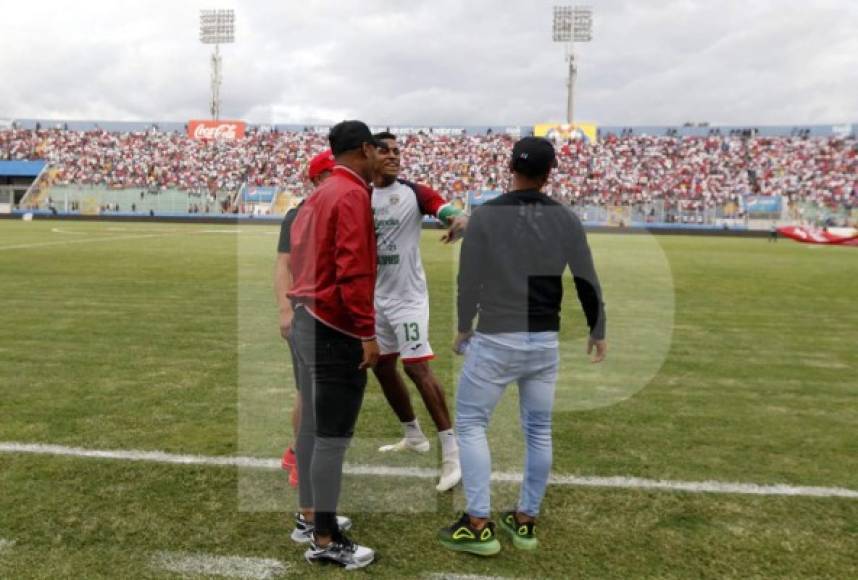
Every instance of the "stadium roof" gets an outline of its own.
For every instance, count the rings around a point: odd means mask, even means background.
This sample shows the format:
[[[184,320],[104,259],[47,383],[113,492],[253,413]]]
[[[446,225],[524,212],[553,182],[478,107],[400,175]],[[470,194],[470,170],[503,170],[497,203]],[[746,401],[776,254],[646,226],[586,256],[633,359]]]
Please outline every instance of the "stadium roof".
[[[37,177],[47,163],[46,161],[0,161],[0,176],[5,177]]]

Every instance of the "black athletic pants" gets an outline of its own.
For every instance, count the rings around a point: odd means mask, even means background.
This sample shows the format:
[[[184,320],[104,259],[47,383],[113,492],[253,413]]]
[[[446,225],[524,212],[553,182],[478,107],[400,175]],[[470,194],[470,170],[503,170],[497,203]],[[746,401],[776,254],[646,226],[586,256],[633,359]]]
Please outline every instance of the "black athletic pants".
[[[315,529],[321,535],[331,534],[337,530],[336,511],[341,485],[343,460],[352,437],[362,402],[367,381],[367,372],[358,368],[362,360],[363,350],[360,340],[345,335],[319,322],[302,307],[295,309],[292,334],[297,363],[304,366],[307,378],[300,386],[302,401],[301,422],[296,449],[299,477],[299,498],[301,507],[315,509]]]

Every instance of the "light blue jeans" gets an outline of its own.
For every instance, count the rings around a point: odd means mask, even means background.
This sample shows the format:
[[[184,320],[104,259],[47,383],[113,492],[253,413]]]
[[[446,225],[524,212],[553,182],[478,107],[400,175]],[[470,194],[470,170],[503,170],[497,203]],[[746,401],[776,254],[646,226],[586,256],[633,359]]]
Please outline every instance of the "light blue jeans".
[[[520,401],[520,418],[526,444],[524,477],[520,493],[518,511],[536,518],[545,493],[552,462],[552,442],[551,433],[552,411],[558,368],[558,339],[557,332],[487,334],[475,333],[467,348],[457,390],[456,427],[467,508],[467,513],[475,517],[486,518],[490,516],[490,492],[491,458],[486,432],[492,413],[508,385],[513,382],[518,382]]]

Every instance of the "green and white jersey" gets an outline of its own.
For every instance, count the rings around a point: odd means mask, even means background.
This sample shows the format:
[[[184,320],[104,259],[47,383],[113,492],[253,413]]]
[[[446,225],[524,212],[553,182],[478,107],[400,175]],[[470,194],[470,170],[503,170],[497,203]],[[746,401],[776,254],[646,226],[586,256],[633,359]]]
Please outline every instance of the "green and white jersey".
[[[427,300],[427,285],[420,252],[420,239],[424,215],[438,216],[447,204],[437,192],[428,187],[397,179],[390,186],[373,189],[372,201],[377,239],[378,269],[375,291],[376,298],[410,301]]]

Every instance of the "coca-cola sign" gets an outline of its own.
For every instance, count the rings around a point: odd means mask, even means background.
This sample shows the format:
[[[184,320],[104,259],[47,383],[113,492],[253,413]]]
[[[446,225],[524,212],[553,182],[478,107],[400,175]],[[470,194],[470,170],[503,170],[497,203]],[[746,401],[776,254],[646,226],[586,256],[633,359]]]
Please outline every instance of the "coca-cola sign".
[[[213,120],[193,120],[188,122],[188,136],[193,139],[206,140],[231,140],[242,139],[245,135],[246,123],[241,121]]]

